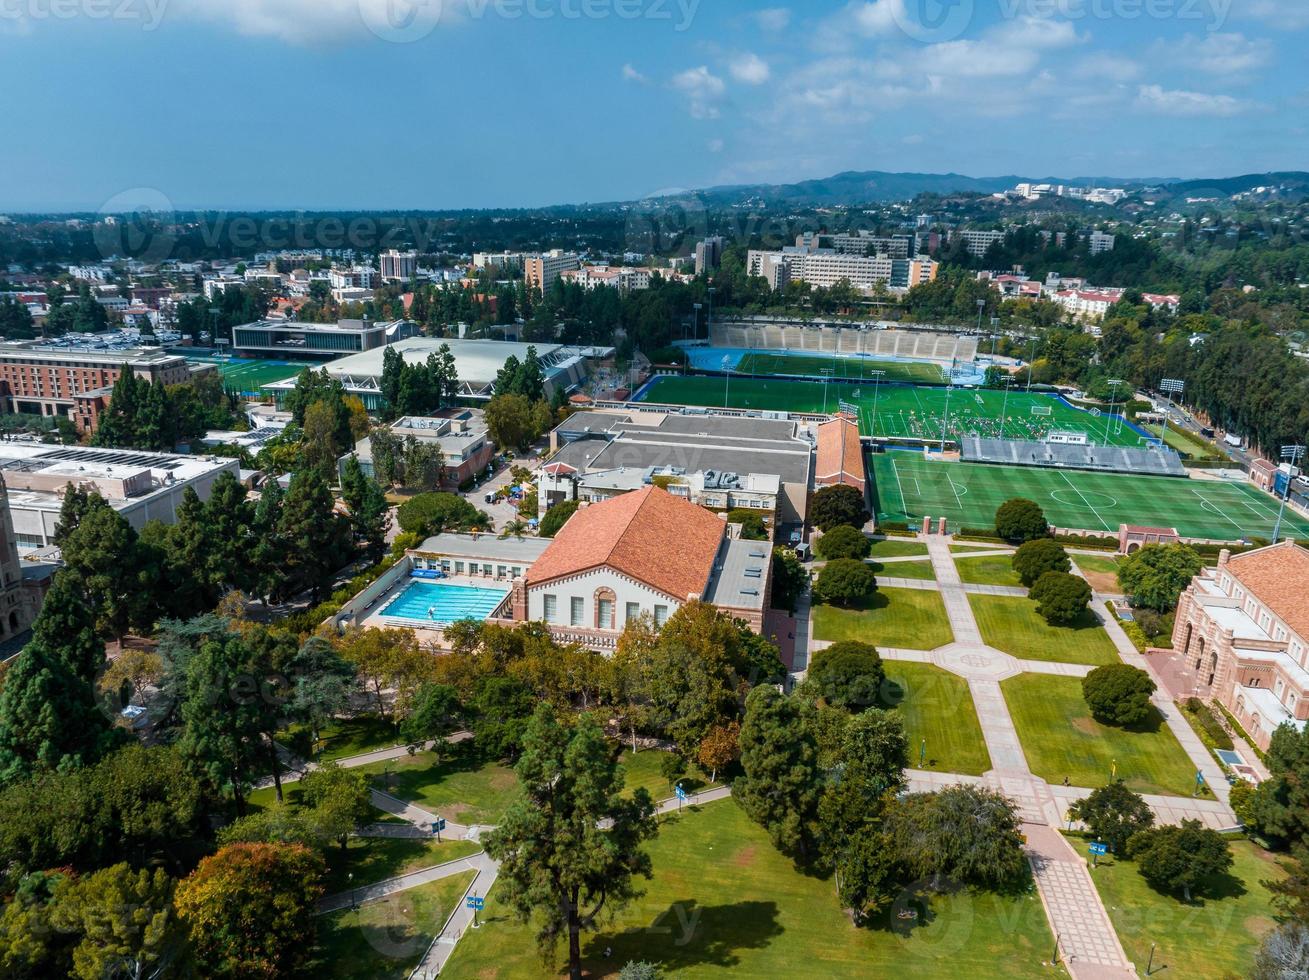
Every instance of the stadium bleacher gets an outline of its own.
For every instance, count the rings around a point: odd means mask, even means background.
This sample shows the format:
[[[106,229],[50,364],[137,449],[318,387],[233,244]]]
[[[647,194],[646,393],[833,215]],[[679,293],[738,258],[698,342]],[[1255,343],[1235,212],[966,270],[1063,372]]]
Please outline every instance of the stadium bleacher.
[[[971,462],[1183,477],[1188,476],[1179,455],[1173,450],[1157,446],[1135,448],[993,439],[966,435],[960,440],[962,459]]]
[[[929,360],[944,364],[972,362],[977,356],[978,337],[922,331],[828,327],[813,327],[779,324],[727,324],[714,324],[711,329],[710,342],[713,347],[758,350],[777,350],[834,354],[861,354],[865,356]]]

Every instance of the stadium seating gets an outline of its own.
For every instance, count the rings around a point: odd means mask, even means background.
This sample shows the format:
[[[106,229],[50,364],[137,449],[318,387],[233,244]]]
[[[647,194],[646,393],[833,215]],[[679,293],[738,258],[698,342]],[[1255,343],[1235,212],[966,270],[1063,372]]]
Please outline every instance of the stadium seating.
[[[961,440],[961,453],[964,460],[973,462],[1185,477],[1187,473],[1178,454],[1172,450],[1155,446],[1135,448],[992,439],[966,435]]]

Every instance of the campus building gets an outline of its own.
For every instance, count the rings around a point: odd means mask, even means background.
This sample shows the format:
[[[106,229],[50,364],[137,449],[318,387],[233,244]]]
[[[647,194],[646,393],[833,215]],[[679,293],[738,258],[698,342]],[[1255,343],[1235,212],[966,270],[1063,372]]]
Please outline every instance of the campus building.
[[[805,246],[777,251],[751,250],[747,256],[748,275],[764,278],[774,292],[784,290],[791,281],[803,281],[814,287],[830,288],[844,281],[857,290],[868,291],[880,285],[890,288],[903,289],[936,279],[939,264],[924,256],[913,258],[882,254],[870,255],[845,253],[829,248],[820,249]]]
[[[398,250],[393,249],[380,253],[379,258],[380,272],[382,280],[393,282],[408,282],[414,279],[417,273],[418,253],[412,250],[402,252]]]
[[[8,641],[28,628],[40,609],[41,588],[35,582],[28,582],[25,586],[23,569],[20,562],[7,501],[7,487],[0,479],[0,643]]]
[[[628,412],[587,411],[574,413],[551,433],[552,456],[540,471],[539,501],[542,515],[551,505],[568,500],[595,503],[655,485],[704,508],[723,512],[739,508],[757,510],[783,524],[802,524],[806,515],[813,444],[801,435],[800,423],[782,419],[763,419],[692,412],[643,411],[635,408]]]
[[[430,417],[404,417],[386,427],[402,446],[412,439],[417,443],[436,446],[441,452],[443,463],[441,489],[455,489],[473,479],[489,467],[494,455],[494,448],[488,435],[483,412],[479,409],[449,409]],[[371,478],[376,476],[371,435],[357,442],[353,453],[340,460],[340,471],[352,456],[357,459],[365,475]]]
[[[214,482],[224,470],[239,477],[239,462],[231,458],[50,445],[32,442],[7,441],[0,444],[0,476],[7,488],[9,522],[19,552],[28,552],[52,545],[64,494],[69,486],[83,486],[96,491],[138,531],[152,518],[173,524],[185,490],[193,487],[202,500],[207,500]]]
[[[841,484],[850,485],[866,495],[867,491],[867,475],[862,444],[857,422],[848,415],[840,414],[827,422],[821,423],[817,428],[815,459],[815,483],[818,487]]]
[[[1235,556],[1221,551],[1217,568],[1203,570],[1180,597],[1172,640],[1174,650],[1182,654],[1188,669],[1195,671],[1198,694],[1215,698],[1235,716],[1257,747],[1267,750],[1272,733],[1283,723],[1302,730],[1309,716],[1309,550],[1289,540]]]
[[[107,406],[112,386],[124,370],[130,370],[140,378],[154,383],[175,384],[188,381],[192,373],[186,359],[157,349],[112,345],[99,346],[89,341],[80,343],[70,340],[66,342],[36,341],[0,342],[0,404],[6,412],[71,417],[80,432],[94,432],[101,411]]]
[[[232,349],[237,354],[336,357],[373,350],[421,334],[421,325],[411,321],[372,322],[366,319],[344,319],[334,323],[313,323],[266,319],[257,322],[236,326],[232,328]]]

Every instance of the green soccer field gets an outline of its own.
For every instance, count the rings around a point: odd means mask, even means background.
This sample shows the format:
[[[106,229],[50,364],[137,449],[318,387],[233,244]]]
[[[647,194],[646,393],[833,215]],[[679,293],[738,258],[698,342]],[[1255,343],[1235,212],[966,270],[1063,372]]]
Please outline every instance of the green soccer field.
[[[943,384],[947,379],[940,365],[928,362],[893,361],[818,355],[795,355],[766,352],[753,352],[743,356],[734,371],[742,375],[782,375],[821,378],[821,372],[830,370],[835,379],[867,379],[868,383],[873,383],[869,372],[878,371],[884,372],[883,381],[931,384]]]
[[[666,376],[656,379],[640,396],[644,402],[810,413],[836,412],[842,401],[857,407],[862,435],[908,439],[941,440],[942,419],[948,411],[948,437],[971,435],[1019,440],[1042,440],[1051,430],[1085,432],[1093,443],[1139,447],[1147,438],[1117,417],[1100,416],[1074,407],[1048,394],[1013,391],[1006,397],[1002,390],[931,387],[912,385],[830,383],[736,377]]]
[[[950,462],[928,460],[918,453],[890,452],[871,456],[879,520],[919,523],[923,516],[946,517],[951,527],[993,528],[996,508],[1011,497],[1029,498],[1040,504],[1052,526],[1116,534],[1120,524],[1173,527],[1183,536],[1231,541],[1247,537],[1271,538],[1279,506],[1273,498],[1244,483]],[[1283,534],[1302,537],[1309,533],[1309,522],[1288,510],[1283,522]]]
[[[276,360],[248,360],[198,356],[189,358],[192,363],[216,365],[222,376],[225,388],[236,391],[248,397],[259,397],[261,386],[294,377],[304,368],[318,366],[310,363]]]

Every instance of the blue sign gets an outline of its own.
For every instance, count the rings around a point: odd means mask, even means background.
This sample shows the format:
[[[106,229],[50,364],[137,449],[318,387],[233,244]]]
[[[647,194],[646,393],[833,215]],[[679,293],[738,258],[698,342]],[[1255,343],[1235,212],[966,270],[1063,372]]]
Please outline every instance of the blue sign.
[[[1100,856],[1107,854],[1107,844],[1103,843],[1093,843],[1089,845],[1089,853],[1093,855]]]
[[[676,797],[680,801],[686,801],[687,795],[680,783],[675,786]]]
[[[432,831],[434,834],[438,834],[446,829],[447,823],[446,818],[438,817],[432,824]]]
[[[469,896],[466,903],[468,908],[475,911],[479,911],[484,909],[484,898],[473,896]]]
[[[1205,784],[1205,777],[1201,771],[1197,770],[1196,775],[1196,783],[1201,786]]]

